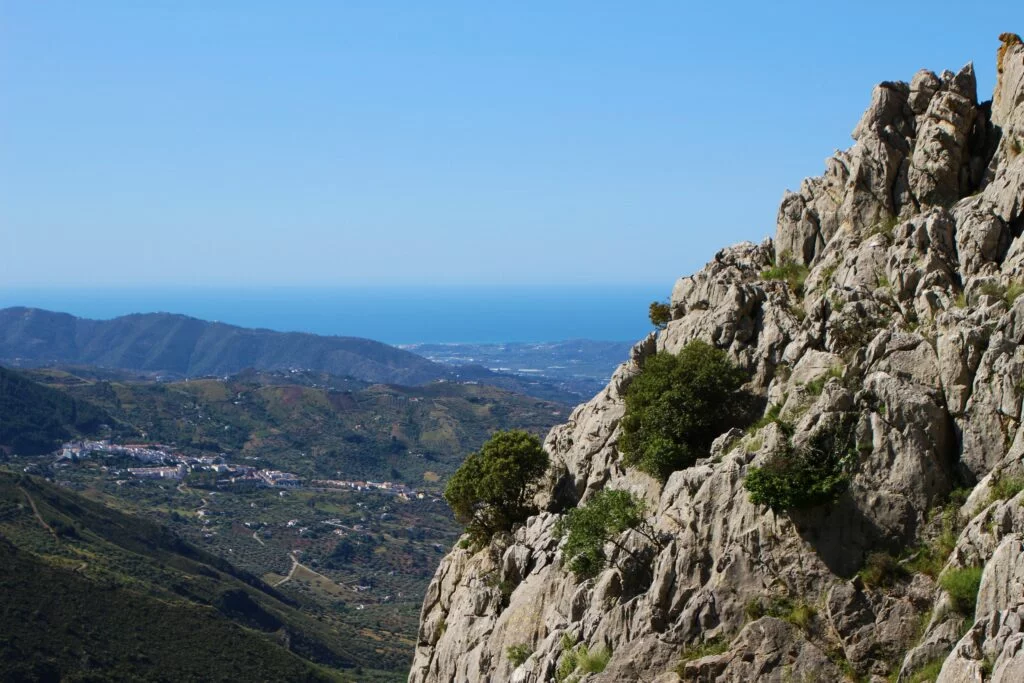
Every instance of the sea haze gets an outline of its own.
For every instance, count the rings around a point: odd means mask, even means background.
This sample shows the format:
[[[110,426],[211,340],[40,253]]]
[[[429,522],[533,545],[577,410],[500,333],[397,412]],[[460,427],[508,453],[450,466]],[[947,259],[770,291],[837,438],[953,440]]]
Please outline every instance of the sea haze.
[[[666,298],[672,283],[659,285],[483,286],[419,286],[233,289],[229,288],[126,288],[120,289],[10,288],[0,291],[0,307],[26,306],[70,313],[82,317],[105,319],[132,313],[171,312],[248,327],[370,338],[392,344],[537,342],[575,339],[634,341],[651,331],[646,311],[651,300]]]

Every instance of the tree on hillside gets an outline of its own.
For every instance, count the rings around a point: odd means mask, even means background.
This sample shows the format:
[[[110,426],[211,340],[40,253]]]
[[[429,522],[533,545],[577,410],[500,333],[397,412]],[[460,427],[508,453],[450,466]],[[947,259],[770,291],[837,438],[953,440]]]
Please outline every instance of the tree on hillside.
[[[734,364],[725,352],[697,339],[689,343],[676,355],[666,352],[660,352],[646,359],[639,374],[631,382],[625,396],[625,414],[622,420],[623,434],[619,442],[624,463],[665,481],[672,472],[691,466],[697,458],[706,456],[712,441],[722,433],[740,422],[747,411],[748,396],[741,388],[748,377],[746,371]]]
[[[444,494],[458,521],[464,524],[474,544],[481,545],[489,540],[497,531],[510,531],[514,524],[524,521],[534,510],[531,500],[536,488],[536,481],[548,467],[548,456],[538,439],[524,430],[498,431],[483,446],[480,451],[469,456],[448,482]]]

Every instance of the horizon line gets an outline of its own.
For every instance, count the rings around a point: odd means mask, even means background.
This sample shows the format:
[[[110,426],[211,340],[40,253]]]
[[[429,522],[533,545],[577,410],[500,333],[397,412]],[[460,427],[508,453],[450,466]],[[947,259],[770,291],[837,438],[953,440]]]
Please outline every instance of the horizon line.
[[[199,284],[186,282],[164,283],[131,282],[119,283],[84,283],[80,282],[56,283],[0,283],[0,289],[9,291],[26,290],[52,291],[67,290],[146,290],[161,289],[194,290],[210,289],[244,291],[271,289],[345,289],[371,287],[384,289],[414,287],[431,289],[456,288],[512,288],[575,287],[638,287],[665,286],[664,281],[645,281],[639,280],[610,282],[606,280],[572,281],[483,282],[363,281],[324,283],[268,283],[242,284],[222,282],[207,284]],[[680,275],[673,279],[672,283],[686,275]]]

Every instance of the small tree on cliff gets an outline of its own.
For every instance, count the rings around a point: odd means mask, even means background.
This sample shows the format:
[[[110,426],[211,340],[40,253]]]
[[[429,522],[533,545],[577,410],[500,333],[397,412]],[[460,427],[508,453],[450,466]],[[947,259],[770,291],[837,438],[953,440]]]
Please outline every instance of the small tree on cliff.
[[[466,525],[466,529],[476,546],[485,543],[497,532],[511,530],[514,524],[524,521],[534,510],[531,500],[536,488],[536,480],[547,470],[549,458],[536,436],[520,430],[497,432],[486,442],[478,453],[471,454],[450,479],[443,494],[458,521]]]
[[[664,329],[671,320],[671,308],[669,304],[657,301],[653,301],[649,307],[649,318],[653,326],[659,329]]]
[[[601,489],[585,506],[571,509],[557,523],[555,533],[558,538],[567,537],[563,550],[569,569],[580,579],[593,577],[606,567],[607,561],[605,546],[610,543],[620,552],[644,565],[643,560],[627,547],[618,543],[617,538],[628,529],[636,530],[660,549],[661,542],[653,527],[646,520],[647,510],[643,500],[624,490]]]
[[[705,457],[713,439],[740,422],[747,409],[749,397],[740,389],[747,379],[747,373],[731,361],[726,353],[704,342],[697,340],[689,343],[676,355],[666,352],[660,352],[646,359],[639,374],[631,382],[625,396],[625,414],[621,422],[623,434],[619,442],[625,463],[664,481],[674,471],[691,466],[698,457]]]

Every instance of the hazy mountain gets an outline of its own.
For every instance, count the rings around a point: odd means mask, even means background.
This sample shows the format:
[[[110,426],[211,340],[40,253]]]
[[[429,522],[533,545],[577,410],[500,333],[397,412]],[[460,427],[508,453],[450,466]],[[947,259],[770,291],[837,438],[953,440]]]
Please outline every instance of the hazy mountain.
[[[135,314],[102,321],[80,318],[67,314],[27,308],[0,309],[0,359],[16,365],[40,365],[58,363],[74,363],[167,373],[182,376],[222,375],[232,374],[246,368],[271,369],[308,368],[375,382],[417,384],[448,377],[449,369],[419,356],[372,340],[349,337],[330,337],[301,333],[285,333],[262,329],[249,329],[167,313]]]
[[[369,339],[245,328],[168,313],[133,314],[108,320],[93,320],[35,308],[13,307],[0,310],[0,362],[17,367],[33,367],[55,365],[80,365],[129,370],[174,378],[231,375],[245,369],[270,370],[304,369],[371,382],[412,386],[440,380],[477,381],[548,400],[575,403],[587,393],[556,378],[519,377],[509,373],[497,373],[475,364],[460,364],[459,368],[432,361],[411,352]]]

